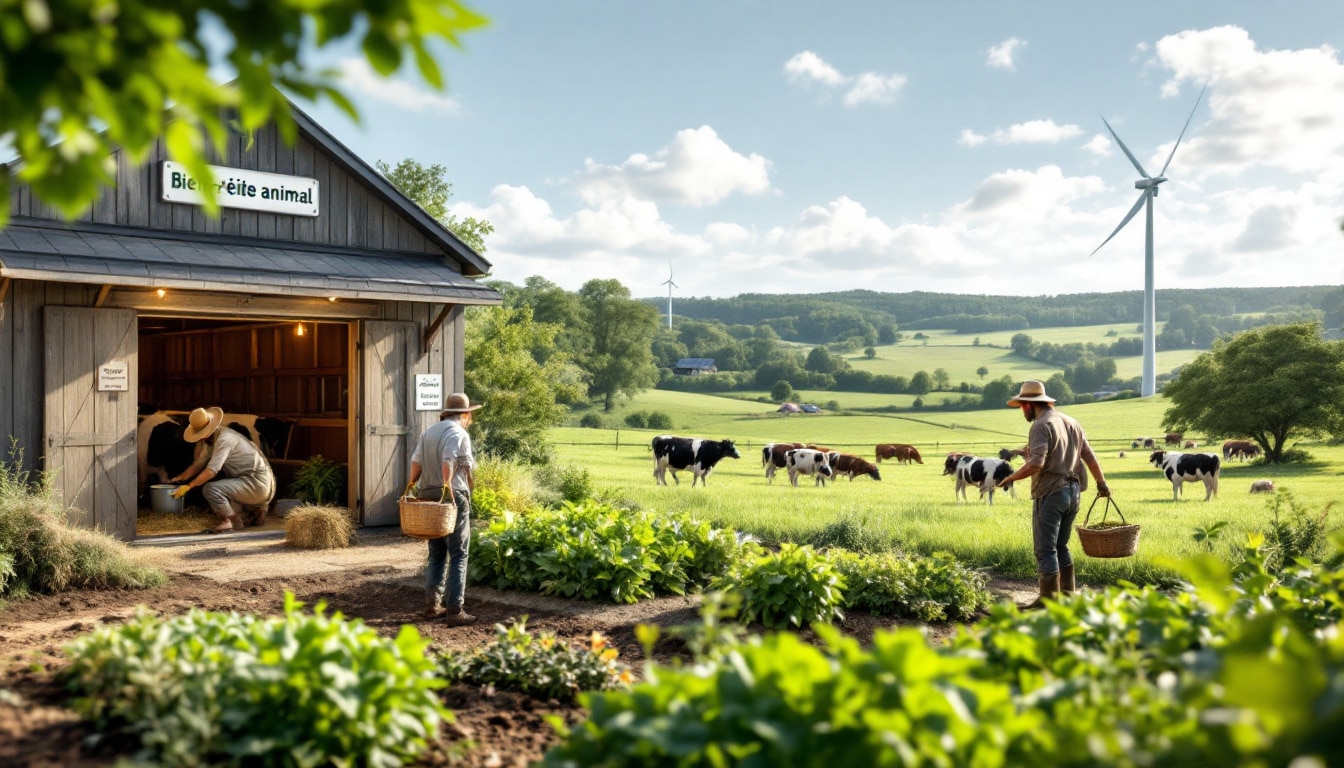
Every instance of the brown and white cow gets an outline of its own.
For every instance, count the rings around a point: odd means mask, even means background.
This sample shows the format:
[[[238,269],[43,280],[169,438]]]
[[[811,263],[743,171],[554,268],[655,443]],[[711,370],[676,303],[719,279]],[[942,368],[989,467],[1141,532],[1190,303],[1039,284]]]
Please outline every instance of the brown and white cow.
[[[1238,459],[1243,461],[1254,458],[1260,454],[1261,450],[1259,445],[1252,441],[1240,440],[1227,440],[1222,445],[1222,455],[1224,460]]]
[[[1197,442],[1192,440],[1186,440],[1183,445],[1183,449],[1193,449],[1198,446]]]
[[[1168,445],[1181,445],[1185,435],[1181,432],[1168,432],[1165,436],[1165,443]]]
[[[876,461],[880,464],[882,460],[895,458],[901,464],[915,463],[923,464],[922,459],[918,451],[913,445],[903,444],[879,444],[875,446]]]
[[[857,456],[846,454],[839,454],[831,458],[833,477],[837,478],[842,475],[848,475],[851,482],[857,475],[866,475],[871,477],[875,480],[881,481],[880,473],[878,467]]]
[[[787,465],[787,452],[791,450],[804,447],[803,443],[789,442],[767,443],[762,449],[762,466],[765,470],[765,475],[768,481],[772,483],[777,469],[784,469]]]

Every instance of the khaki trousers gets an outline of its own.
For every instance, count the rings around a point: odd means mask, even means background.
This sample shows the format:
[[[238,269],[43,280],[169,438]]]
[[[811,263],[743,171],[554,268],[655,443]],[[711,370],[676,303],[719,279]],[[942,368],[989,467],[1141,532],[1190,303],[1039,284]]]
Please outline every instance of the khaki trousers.
[[[203,485],[202,490],[203,495],[212,510],[223,519],[243,513],[245,507],[260,507],[268,505],[274,496],[275,488],[274,476],[269,474],[264,475],[256,474],[211,481]]]

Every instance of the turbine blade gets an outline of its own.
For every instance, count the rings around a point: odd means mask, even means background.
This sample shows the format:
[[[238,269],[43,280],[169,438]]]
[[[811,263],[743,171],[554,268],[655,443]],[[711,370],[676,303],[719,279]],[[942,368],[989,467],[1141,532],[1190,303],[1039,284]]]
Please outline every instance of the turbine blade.
[[[679,288],[679,286],[670,280],[669,279],[669,284],[674,288]]]
[[[1116,235],[1138,212],[1142,207],[1151,191],[1151,189],[1147,189],[1142,192],[1135,204],[1116,228],[1107,239],[1093,251],[1089,256],[1094,255],[1098,251]]]
[[[1207,88],[1207,83],[1202,89],[1186,122],[1161,171],[1158,175],[1163,176],[1174,156],[1176,149],[1178,148],[1198,106]]]
[[[1151,178],[1143,168],[1139,162],[1115,132],[1103,116],[1103,122],[1124,153],[1144,178]]]

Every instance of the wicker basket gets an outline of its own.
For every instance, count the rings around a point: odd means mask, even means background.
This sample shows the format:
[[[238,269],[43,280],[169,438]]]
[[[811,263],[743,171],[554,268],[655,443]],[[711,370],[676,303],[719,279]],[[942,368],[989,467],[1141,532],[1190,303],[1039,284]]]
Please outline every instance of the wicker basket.
[[[451,500],[441,501],[420,500],[409,495],[399,498],[400,524],[404,535],[419,539],[436,539],[452,534],[457,521],[456,506]],[[448,495],[445,490],[444,499]]]
[[[1137,550],[1141,526],[1137,524],[1128,524],[1119,507],[1110,497],[1106,497],[1106,503],[1103,509],[1103,517],[1097,527],[1089,527],[1090,516],[1097,501],[1100,497],[1096,497],[1090,505],[1083,525],[1076,528],[1083,550],[1088,556],[1096,558],[1117,558],[1133,556]],[[1121,523],[1106,523],[1106,518],[1112,506],[1121,518]]]

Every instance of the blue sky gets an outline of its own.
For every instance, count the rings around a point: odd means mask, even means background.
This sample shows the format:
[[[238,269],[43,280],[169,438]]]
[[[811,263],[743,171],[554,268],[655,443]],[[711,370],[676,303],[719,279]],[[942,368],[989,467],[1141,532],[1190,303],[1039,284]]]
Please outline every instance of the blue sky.
[[[1344,283],[1344,64],[1335,48],[1344,38],[1344,3],[1336,2],[1236,2],[1130,3],[1001,2],[891,3],[691,2],[675,3],[553,2],[476,3],[493,23],[441,55],[449,90],[434,94],[408,72],[385,84],[339,50],[320,57],[341,67],[364,120],[356,126],[328,105],[303,106],[365,159],[443,164],[454,186],[453,211],[488,218],[498,228],[487,244],[495,276],[516,282],[537,273],[571,289],[594,277],[621,279],[637,296],[659,295],[671,260],[682,296],[726,296],[744,292],[802,293],[856,288],[1030,295],[1142,288],[1142,216],[1092,258],[1087,258],[1136,200],[1135,171],[1106,134],[1104,115],[1151,174],[1160,168],[1205,82],[1210,83],[1156,202],[1157,284],[1160,288]]]

